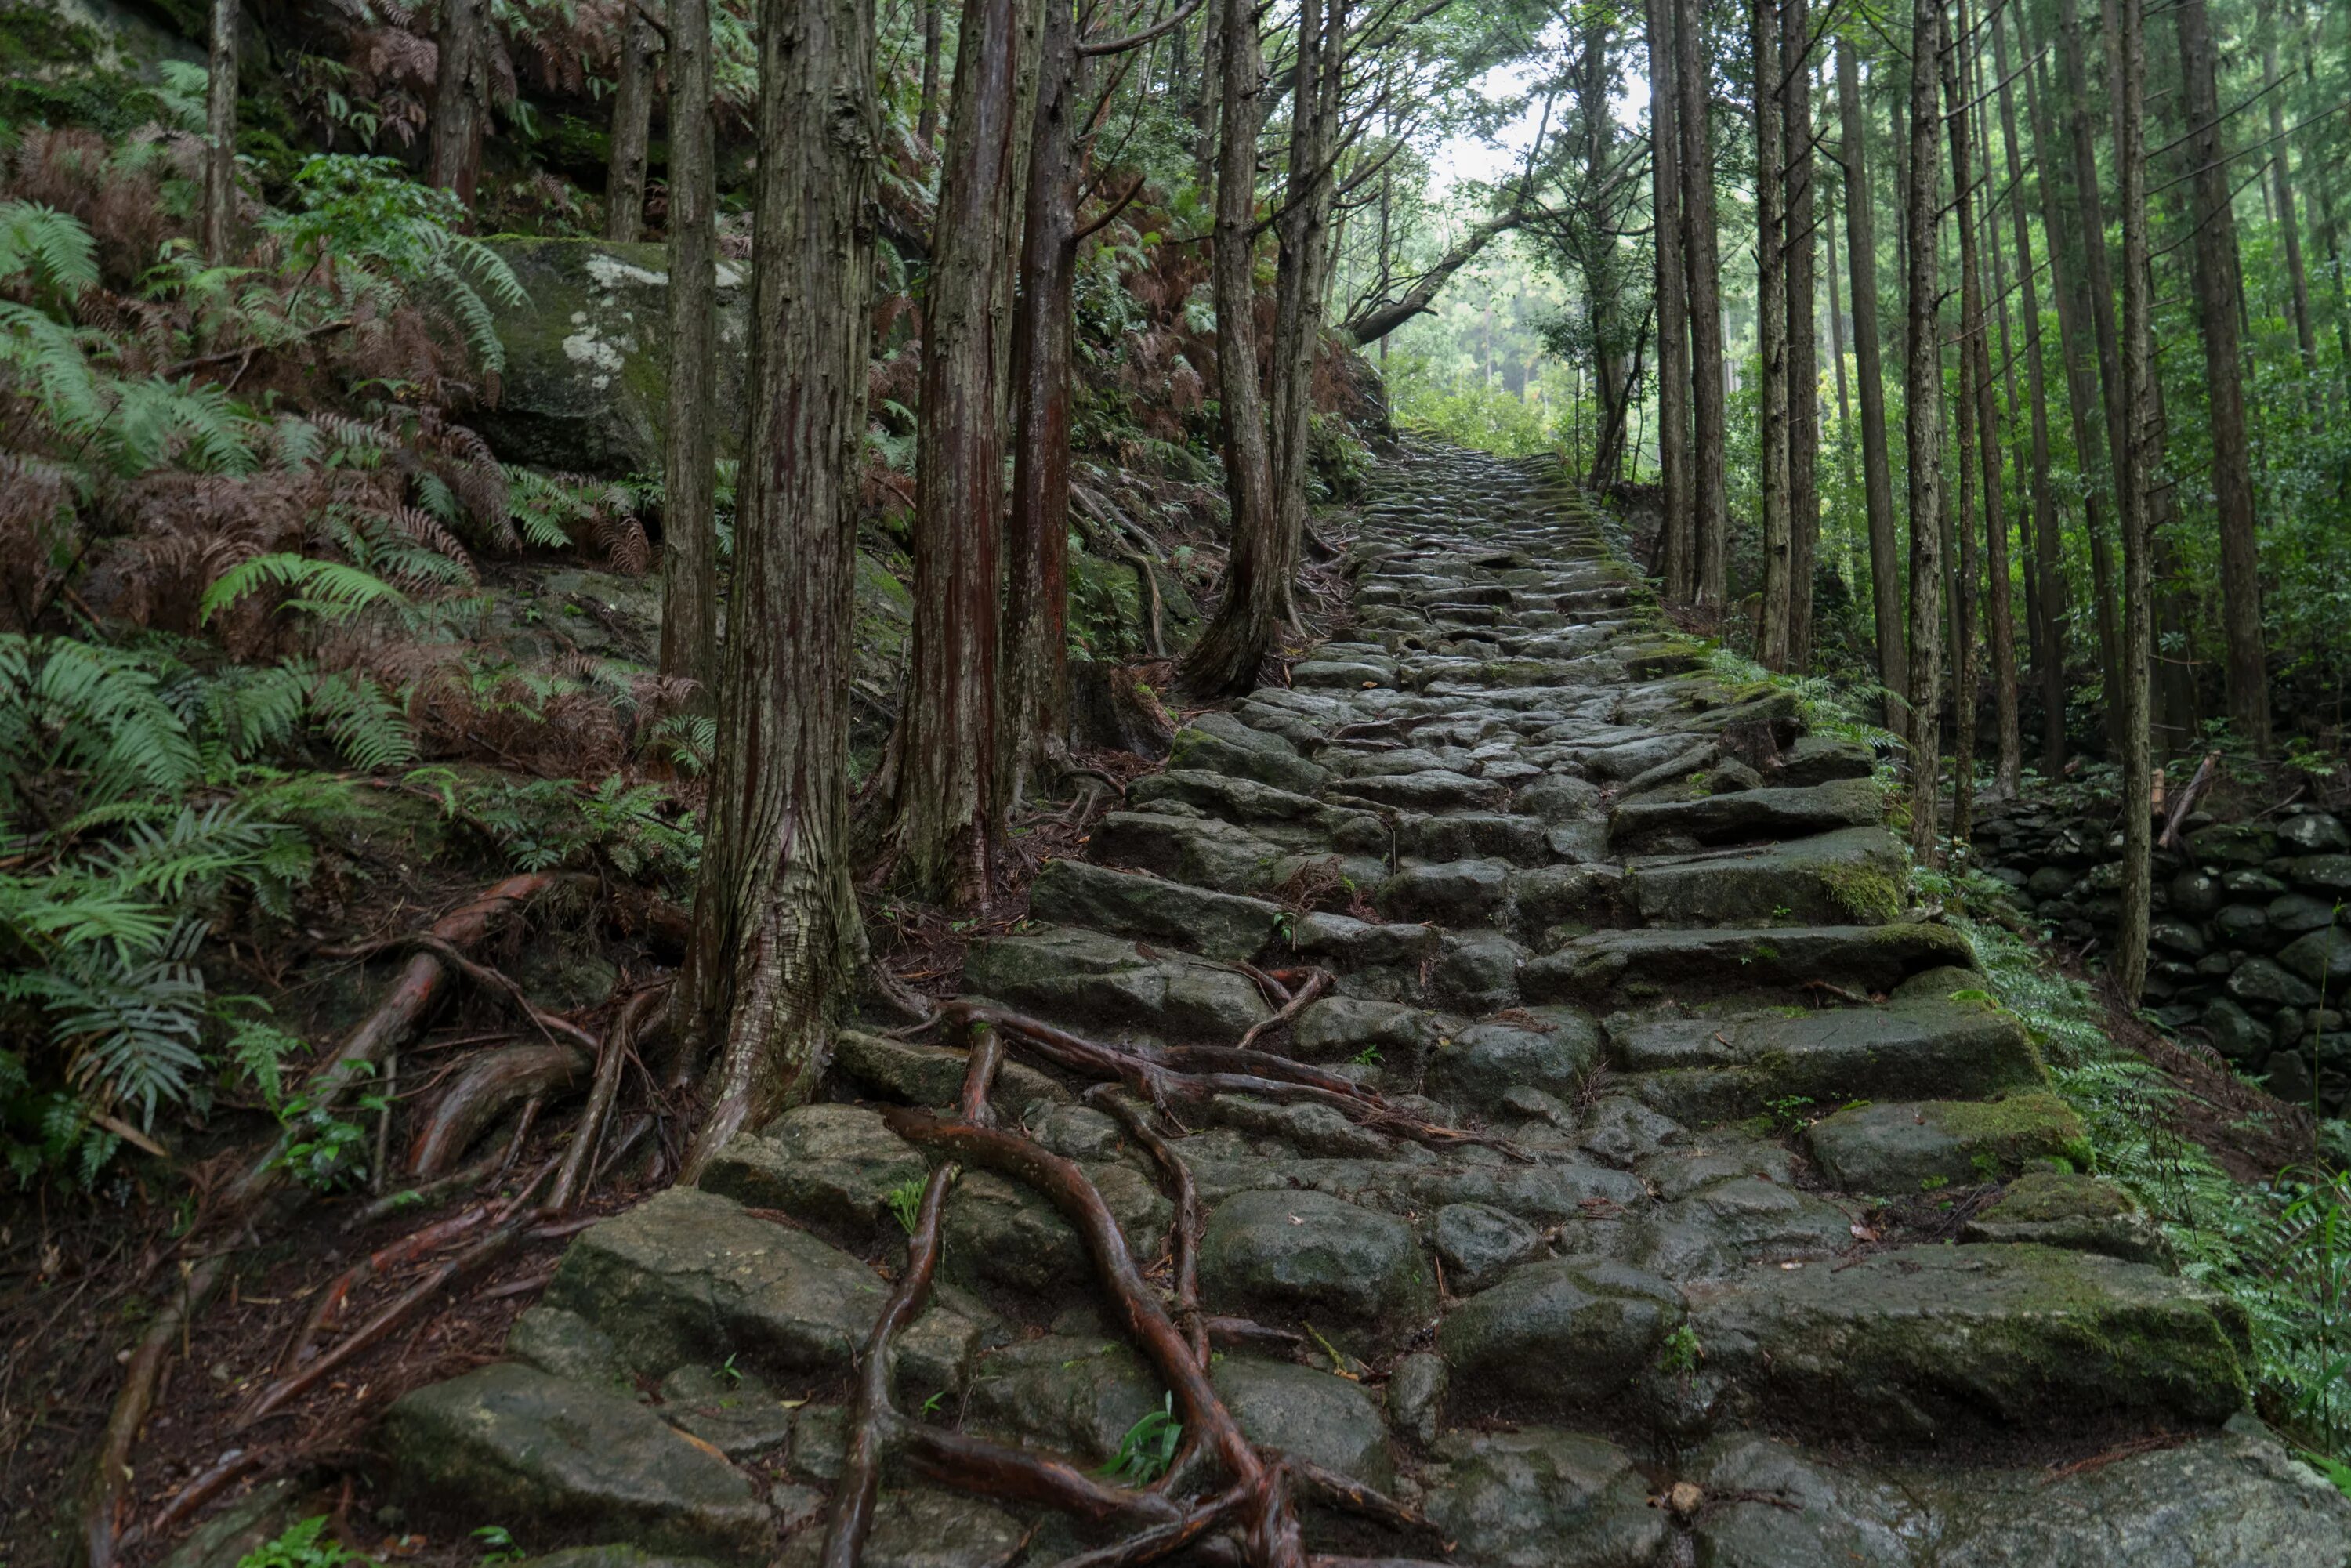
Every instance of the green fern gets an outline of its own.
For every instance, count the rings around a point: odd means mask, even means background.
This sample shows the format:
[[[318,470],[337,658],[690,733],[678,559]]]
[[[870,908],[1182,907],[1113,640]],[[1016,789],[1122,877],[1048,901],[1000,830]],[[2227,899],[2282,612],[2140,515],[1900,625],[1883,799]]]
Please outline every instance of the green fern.
[[[279,608],[316,614],[330,622],[345,621],[369,608],[408,605],[407,596],[378,576],[359,567],[284,552],[277,552],[254,557],[223,574],[205,591],[200,602],[200,619],[208,623],[216,612],[266,588],[286,588],[293,591]]]
[[[72,299],[97,284],[99,276],[94,241],[87,228],[76,218],[38,204],[19,199],[0,203],[0,284],[22,280],[36,294]]]

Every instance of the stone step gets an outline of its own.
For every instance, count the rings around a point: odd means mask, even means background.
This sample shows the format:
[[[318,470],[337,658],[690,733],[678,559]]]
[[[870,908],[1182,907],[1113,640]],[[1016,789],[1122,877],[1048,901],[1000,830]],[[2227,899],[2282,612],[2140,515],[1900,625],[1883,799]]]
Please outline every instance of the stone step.
[[[1908,863],[1907,851],[1890,831],[1879,826],[1849,828],[1761,848],[1641,857],[1626,862],[1629,902],[1642,922],[1651,925],[1684,927],[1756,925],[1769,922],[1886,924],[1898,917]]]
[[[1684,800],[1645,800],[1618,805],[1610,816],[1611,842],[1621,848],[1637,849],[1668,838],[1681,838],[1698,845],[1722,845],[1789,839],[1879,823],[1885,811],[1882,794],[1869,779],[1860,778],[1801,788],[1764,788]]]
[[[1807,985],[1821,981],[1859,996],[1889,993],[1907,980],[1945,968],[1974,969],[1974,953],[1963,936],[1945,925],[1896,923],[1877,926],[1758,926],[1604,931],[1576,939],[1530,963],[1520,977],[1521,988],[1532,1000],[1577,1000],[1602,1007],[1633,1005],[1669,998],[1693,1003],[1729,994],[1779,994],[1786,999],[1807,999]]]
[[[1610,1023],[1610,1060],[1645,1103],[1684,1123],[1727,1122],[1772,1113],[1776,1106],[1823,1113],[1854,1102],[1928,1094],[1938,1099],[1979,1099],[2043,1087],[2046,1071],[2020,1022],[1987,1003],[1917,998],[1877,1007],[1805,1009]]]
[[[975,943],[966,957],[964,984],[969,993],[1077,1030],[1113,1038],[1139,1035],[1171,1043],[1229,1044],[1271,1011],[1255,983],[1228,965],[1121,936],[1073,926],[1050,928]]]
[[[1725,1413],[1907,1443],[1946,1442],[1993,1433],[2034,1437],[2219,1427],[2244,1406],[2246,1324],[2231,1301],[2149,1267],[2074,1251],[2017,1244],[1908,1247],[1833,1265],[1757,1269],[1732,1280],[1688,1286],[1689,1321],[1702,1359],[1702,1382]]]

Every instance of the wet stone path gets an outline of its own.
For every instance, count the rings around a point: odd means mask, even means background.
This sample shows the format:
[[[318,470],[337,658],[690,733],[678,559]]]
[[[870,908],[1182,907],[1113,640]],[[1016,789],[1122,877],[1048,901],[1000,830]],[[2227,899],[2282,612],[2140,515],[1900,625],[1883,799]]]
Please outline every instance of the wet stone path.
[[[1902,920],[1904,865],[1865,751],[1803,730],[1784,695],[1725,687],[1672,637],[1585,500],[1546,473],[1449,449],[1411,445],[1383,466],[1353,548],[1353,622],[1274,687],[1186,727],[1165,771],[1135,782],[1078,860],[1052,863],[1034,885],[1032,925],[971,950],[968,996],[1141,1055],[1233,1043],[1273,1018],[1290,987],[1332,985],[1253,1043],[1378,1092],[1384,1119],[1338,1095],[1199,1094],[1160,1124],[1206,1215],[1196,1255],[1217,1391],[1252,1443],[1355,1479],[1425,1515],[1427,1529],[1396,1528],[1310,1500],[1302,1515],[1311,1552],[1535,1568],[1800,1564],[2327,1564],[2351,1560],[2351,1509],[2246,1415],[2245,1323],[2170,1269],[2160,1238],[2122,1193],[2085,1174],[2084,1138],[2018,1023],[1993,1007],[1958,934]],[[594,1547],[568,1560],[815,1563],[847,1437],[854,1364],[906,1254],[899,1213],[930,1161],[883,1122],[888,1105],[954,1106],[967,1059],[953,1030],[904,1039],[874,1029],[841,1036],[836,1094],[740,1143],[698,1188],[670,1190],[583,1233],[497,1364],[406,1396],[381,1427],[382,1485],[418,1524],[504,1526],[529,1550]],[[972,1170],[947,1199],[938,1290],[897,1349],[895,1405],[912,1419],[1109,1467],[1166,1394],[1111,1311],[1078,1235],[1036,1191]],[[1175,1212],[1165,1175],[1120,1121],[1017,1039],[991,1097],[997,1116],[1082,1168],[1163,1288]],[[1055,1563],[1115,1535],[1006,1496],[974,1497],[890,1469],[864,1561],[880,1568]],[[1933,1194],[2000,1192],[1945,1228]],[[1194,1459],[1171,1484],[1188,1495],[1220,1484]]]

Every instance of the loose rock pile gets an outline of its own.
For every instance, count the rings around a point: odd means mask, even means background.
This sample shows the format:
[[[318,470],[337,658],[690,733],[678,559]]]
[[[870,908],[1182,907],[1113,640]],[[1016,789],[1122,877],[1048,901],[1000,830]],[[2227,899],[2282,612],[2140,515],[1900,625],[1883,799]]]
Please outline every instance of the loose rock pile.
[[[2273,821],[2204,823],[2183,834],[2183,852],[2158,851],[2146,1001],[2165,1026],[2201,1034],[2219,1052],[2288,1102],[2307,1105],[2314,1092],[2326,1113],[2340,1115],[2351,1095],[2351,1033],[2346,1033],[2344,997],[2351,991],[2351,920],[2342,907],[2351,897],[2351,832],[2338,817],[2314,808],[2290,806]],[[2085,944],[2111,935],[2118,909],[2120,836],[2097,825],[2024,802],[1987,810],[1973,834],[1979,852],[2031,915],[2071,943]]]
[[[2083,1173],[2082,1132],[1950,929],[1901,922],[1900,850],[1878,823],[1866,755],[1802,734],[1785,700],[1695,677],[1579,497],[1533,471],[1452,451],[1411,448],[1386,466],[1353,549],[1356,625],[1271,687],[1183,731],[1171,763],[1034,886],[1035,926],[976,946],[964,982],[972,998],[1135,1061],[1194,1064],[1250,1032],[1317,1093],[1236,1089],[1183,1098],[1156,1124],[1206,1215],[1196,1254],[1210,1383],[1250,1443],[1387,1495],[1426,1523],[1312,1492],[1302,1513],[1310,1552],[1495,1565],[2344,1563],[2351,1508],[2246,1415],[2245,1324],[2227,1303],[2168,1271],[2160,1241],[2126,1196]],[[405,1397],[381,1427],[382,1481],[414,1529],[503,1524],[525,1545],[739,1563],[815,1563],[849,1432],[853,1367],[906,1256],[901,1211],[932,1168],[898,1105],[955,1107],[967,1063],[955,1043],[852,1030],[839,1042],[840,1103],[806,1106],[738,1145],[699,1189],[671,1190],[585,1232],[497,1364]],[[894,1404],[914,1423],[1054,1452],[1083,1473],[1129,1459],[1167,1394],[1062,1213],[1027,1183],[970,1169],[946,1198],[939,1287],[897,1346]],[[1084,1174],[1144,1267],[1168,1253],[1176,1191],[1130,1126],[1010,1027],[993,1111]],[[898,1568],[1058,1563],[1129,1528],[944,1486],[901,1462],[886,1469],[865,1563]],[[1224,1485],[1209,1460],[1184,1457],[1165,1490],[1195,1498]],[[1270,1024],[1318,967],[1336,989]],[[1181,1561],[1236,1561],[1231,1538],[1213,1535]]]

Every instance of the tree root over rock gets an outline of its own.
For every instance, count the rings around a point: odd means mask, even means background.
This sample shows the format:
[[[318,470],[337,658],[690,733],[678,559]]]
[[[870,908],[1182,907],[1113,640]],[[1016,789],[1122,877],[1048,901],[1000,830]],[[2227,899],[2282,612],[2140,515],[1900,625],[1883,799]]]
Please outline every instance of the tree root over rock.
[[[1038,1045],[1019,1018],[954,1003],[940,1011],[969,1025],[971,1053],[955,1117],[900,1106],[884,1112],[885,1124],[908,1142],[944,1156],[925,1185],[904,1270],[870,1337],[861,1364],[855,1418],[822,1552],[823,1568],[859,1568],[885,1455],[896,1450],[933,1480],[983,1495],[1037,1503],[1127,1531],[1112,1544],[1069,1558],[1061,1568],[1128,1568],[1189,1550],[1205,1560],[1260,1568],[1322,1568],[1340,1560],[1307,1556],[1291,1491],[1299,1482],[1367,1517],[1406,1529],[1426,1525],[1412,1511],[1353,1481],[1252,1446],[1208,1379],[1208,1324],[1199,1312],[1196,1263],[1200,1219],[1196,1191],[1176,1153],[1147,1124],[1144,1112],[1102,1085],[1086,1098],[1109,1108],[1157,1161],[1176,1191],[1174,1314],[1142,1274],[1109,1207],[1081,1167],[1044,1149],[1021,1133],[981,1124],[1006,1039]],[[1106,1481],[1061,1457],[924,1425],[899,1415],[890,1400],[894,1339],[926,1303],[939,1259],[946,1197],[965,1164],[1020,1182],[1043,1195],[1078,1231],[1131,1340],[1152,1364],[1180,1409],[1187,1448],[1196,1445],[1229,1480],[1224,1490],[1190,1501]],[[1036,1025],[1049,1035],[1042,1054],[1082,1062],[1098,1075],[1171,1088],[1184,1077],[1132,1056]]]

